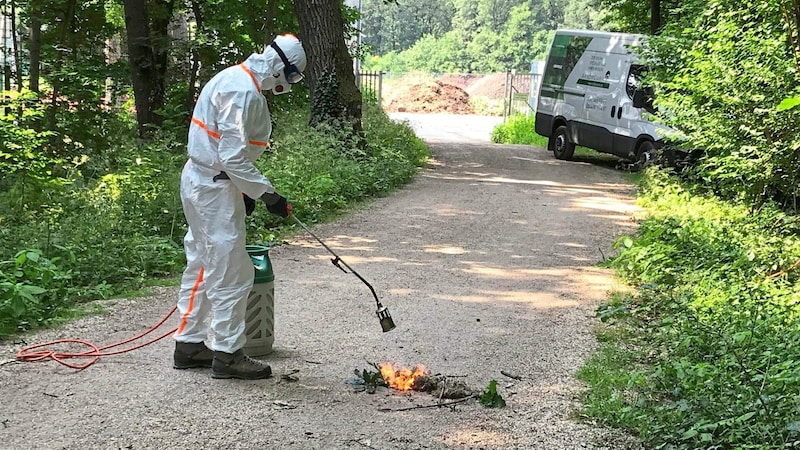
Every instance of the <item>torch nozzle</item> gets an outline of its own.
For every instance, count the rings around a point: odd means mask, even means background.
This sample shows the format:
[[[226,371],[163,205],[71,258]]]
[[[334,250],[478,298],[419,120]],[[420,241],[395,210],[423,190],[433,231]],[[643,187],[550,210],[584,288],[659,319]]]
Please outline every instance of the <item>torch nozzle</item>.
[[[393,320],[387,308],[379,304],[379,308],[376,313],[379,318],[383,333],[384,332],[392,331],[395,327]]]

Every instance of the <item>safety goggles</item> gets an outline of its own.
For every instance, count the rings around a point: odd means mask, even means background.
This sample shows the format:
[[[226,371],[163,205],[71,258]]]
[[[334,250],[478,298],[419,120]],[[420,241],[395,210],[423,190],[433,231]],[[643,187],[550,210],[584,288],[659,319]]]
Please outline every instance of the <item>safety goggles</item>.
[[[284,64],[284,74],[285,78],[289,84],[296,84],[304,79],[303,75],[294,64],[291,64],[285,54],[275,42],[272,42],[270,45],[276,52],[281,59]]]

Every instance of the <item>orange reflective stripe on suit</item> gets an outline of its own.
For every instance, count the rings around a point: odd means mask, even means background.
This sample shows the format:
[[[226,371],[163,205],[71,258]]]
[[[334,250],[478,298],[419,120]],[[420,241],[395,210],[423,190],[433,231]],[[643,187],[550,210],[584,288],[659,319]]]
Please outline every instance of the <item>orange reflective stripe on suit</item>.
[[[200,128],[206,131],[207,134],[213,138],[220,139],[221,135],[218,133],[207,128],[206,124],[198,119],[192,116],[191,122],[196,125]],[[267,142],[252,140],[248,140],[249,144],[257,146],[265,147],[269,146]]]
[[[205,123],[194,117],[190,121],[202,129],[205,130],[208,135],[216,139],[220,139],[220,135],[218,132],[208,129]],[[258,92],[261,92],[260,86],[255,76],[249,68],[243,63],[239,64],[239,65],[249,76],[253,82]],[[248,143],[255,146],[267,147],[268,143],[267,142],[252,140],[248,140]]]
[[[197,278],[194,285],[191,293],[187,310],[181,318],[180,324],[176,334],[180,335],[186,327],[187,323],[188,317],[194,309],[194,303],[195,297],[201,283],[202,283],[204,274],[204,267],[201,267]]]
[[[220,134],[214,131],[208,129],[205,123],[194,117],[192,117],[191,122],[193,123],[202,129],[205,130],[208,135],[216,139],[220,139]]]

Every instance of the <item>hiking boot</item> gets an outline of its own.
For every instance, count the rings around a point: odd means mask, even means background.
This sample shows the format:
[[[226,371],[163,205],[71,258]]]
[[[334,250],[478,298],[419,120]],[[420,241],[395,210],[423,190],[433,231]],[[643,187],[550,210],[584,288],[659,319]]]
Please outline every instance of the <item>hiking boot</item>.
[[[252,359],[248,356],[240,349],[233,354],[219,351],[214,352],[211,378],[224,379],[234,378],[250,380],[265,379],[271,377],[271,367],[266,363]]]
[[[192,343],[176,342],[173,367],[177,369],[206,368],[212,368],[213,353],[203,342],[197,343]]]

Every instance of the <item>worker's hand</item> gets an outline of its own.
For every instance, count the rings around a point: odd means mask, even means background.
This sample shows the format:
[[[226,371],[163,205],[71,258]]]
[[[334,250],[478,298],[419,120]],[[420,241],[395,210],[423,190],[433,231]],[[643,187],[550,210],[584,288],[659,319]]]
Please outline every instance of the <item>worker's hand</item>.
[[[269,212],[280,216],[286,218],[291,210],[291,205],[289,205],[285,197],[282,196],[276,192],[272,193],[265,193],[260,198],[265,204]]]
[[[256,205],[256,201],[245,194],[243,194],[242,193],[245,206],[245,208],[246,216],[250,216],[254,212]]]

